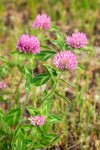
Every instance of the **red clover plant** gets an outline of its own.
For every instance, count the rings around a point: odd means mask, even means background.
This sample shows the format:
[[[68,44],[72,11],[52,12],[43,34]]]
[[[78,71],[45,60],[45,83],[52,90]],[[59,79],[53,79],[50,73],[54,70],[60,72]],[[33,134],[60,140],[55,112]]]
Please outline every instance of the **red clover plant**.
[[[59,82],[67,82],[62,80],[62,72],[63,74],[67,71],[69,73],[74,71],[78,69],[83,67],[78,64],[78,59],[76,51],[82,52],[85,48],[87,43],[87,38],[85,34],[80,32],[74,33],[71,35],[66,37],[60,33],[59,28],[53,25],[50,18],[45,14],[41,14],[43,15],[38,15],[36,19],[33,23],[31,31],[34,31],[34,35],[24,34],[20,37],[16,45],[16,50],[11,52],[10,51],[10,56],[14,56],[17,58],[17,62],[14,64],[17,68],[21,75],[21,76],[15,90],[10,91],[10,87],[11,86],[7,87],[6,83],[0,82],[0,98],[2,102],[8,102],[8,109],[4,112],[0,108],[0,131],[2,135],[2,139],[0,139],[2,142],[0,149],[11,150],[40,149],[50,147],[54,142],[55,144],[60,141],[60,136],[53,132],[52,128],[55,123],[62,123],[62,118],[52,112],[53,103],[55,94],[59,94],[57,95],[65,97],[59,93],[56,88]],[[50,39],[50,42],[58,47],[59,51],[58,52],[50,47],[45,45],[46,41],[46,32],[55,32],[57,40]],[[45,71],[45,72],[34,75],[33,71],[36,67],[37,62],[41,64]],[[19,88],[22,83],[24,84],[25,99],[21,104],[21,95],[18,95]],[[36,89],[44,84],[48,84],[45,89],[42,90],[42,94],[37,96],[36,93]],[[32,98],[32,93],[35,93],[34,98],[34,105],[29,102]],[[48,60],[51,58],[52,65],[48,64]],[[71,102],[66,100],[66,96],[65,98],[66,102],[71,106]],[[0,59],[5,60],[3,56]],[[63,136],[63,130],[61,135]],[[8,61],[4,61],[5,63]]]

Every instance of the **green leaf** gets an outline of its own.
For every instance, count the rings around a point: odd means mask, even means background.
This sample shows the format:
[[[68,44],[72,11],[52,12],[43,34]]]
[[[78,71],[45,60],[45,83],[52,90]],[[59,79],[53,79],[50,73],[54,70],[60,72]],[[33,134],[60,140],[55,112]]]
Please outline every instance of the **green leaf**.
[[[76,85],[68,81],[65,82],[70,85],[71,85],[71,86],[76,88]]]
[[[10,55],[15,55],[21,53],[18,51],[13,51],[8,54]]]
[[[68,81],[66,81],[62,79],[60,79],[61,81],[67,84],[71,85],[71,86],[76,88],[76,85]]]
[[[10,60],[10,62],[6,57],[2,56],[1,55],[0,59],[5,63],[11,67],[14,67],[15,66],[15,62]]]
[[[6,57],[2,56],[0,56],[0,58],[3,62],[8,63],[8,59]]]
[[[25,58],[26,56],[28,60],[29,58],[29,60],[33,58],[34,58],[32,54],[31,53],[27,53],[23,55],[25,55]]]
[[[92,46],[88,46],[88,45],[84,47],[83,50],[93,52],[93,47]]]
[[[5,117],[5,115],[2,109],[0,109],[0,123],[2,123],[4,121]]]
[[[40,142],[44,145],[47,145],[57,137],[57,134],[43,134],[42,136],[43,140]]]
[[[24,53],[17,51],[12,51],[14,52],[10,52],[10,55],[15,57],[16,61],[15,65],[16,64],[17,65],[22,63],[28,56],[28,53],[27,55]]]
[[[59,30],[59,29],[53,22],[52,25],[50,29],[51,31],[55,31]]]
[[[40,45],[43,49],[47,49],[51,50],[52,49],[48,46]]]
[[[54,51],[42,51],[39,53],[34,55],[34,57],[38,60],[42,61],[46,61],[47,60],[55,54],[57,53]]]
[[[9,67],[6,63],[6,65],[0,66],[0,77],[3,78],[5,78],[8,74],[9,76]]]
[[[26,92],[30,92],[31,88],[30,84],[31,83],[27,82],[25,84],[25,90]]]
[[[52,43],[60,48],[61,48],[61,44],[60,41],[56,40],[51,40]]]
[[[56,137],[57,137],[57,134],[44,134],[43,136],[43,140],[44,138],[51,141],[52,140]]]
[[[22,134],[26,134],[25,133],[22,127],[23,126],[18,126],[15,131],[14,136],[14,138],[18,139],[17,138],[18,136],[22,137],[24,135]]]
[[[55,78],[53,79],[51,78],[50,80],[52,88],[55,84],[56,84],[56,82]]]
[[[57,71],[51,66],[47,64],[42,65],[45,67],[47,73],[48,73],[53,76],[57,76]]]
[[[79,64],[78,63],[77,69],[80,70],[85,70],[85,67]]]
[[[67,44],[65,44],[65,50],[69,50],[72,51],[74,49],[71,47]]]
[[[26,58],[27,57],[23,54],[19,54],[17,58],[17,66],[19,63],[20,65],[22,61],[23,62]]]
[[[29,83],[32,83],[32,71],[31,67],[30,69],[28,65],[24,65],[24,72],[23,72],[26,79]]]
[[[38,115],[38,109],[35,108],[31,106],[27,106],[26,108],[32,117],[33,116]]]
[[[60,40],[50,40],[51,42],[52,43],[60,48],[60,49],[65,50],[65,42]]]
[[[21,150],[23,149],[23,142],[25,133],[24,128],[23,130],[21,126],[18,126],[15,130],[14,135],[13,133],[13,138],[12,149]]]
[[[18,69],[20,72],[20,73],[24,75],[24,64],[23,66],[17,65]]]
[[[29,67],[29,66],[25,64],[24,67],[24,72],[25,74],[29,74],[32,75],[32,71]]]
[[[58,31],[56,31],[57,38],[65,43],[65,40],[62,34]]]
[[[56,90],[55,93],[55,94],[61,98],[66,102],[70,102],[69,103],[71,102],[65,98],[61,93]]]
[[[62,121],[61,118],[57,117],[59,116],[54,115],[50,115],[48,118],[49,122],[56,123],[57,122],[61,122]]]
[[[16,150],[22,150],[23,148],[23,138],[18,138],[16,142],[17,146],[16,144]]]
[[[36,68],[36,61],[33,59],[29,59],[29,65],[32,70],[35,68]]]
[[[6,123],[9,125],[16,125],[19,121],[21,113],[21,109],[19,108],[12,110],[9,112],[8,113],[6,117]]]
[[[49,80],[51,76],[46,73],[43,73],[39,74],[33,78],[32,83],[34,86],[40,86],[44,84]]]
[[[4,116],[4,113],[2,109],[0,109],[0,117]]]
[[[46,100],[48,101],[45,101],[41,107],[41,111],[40,109],[42,115],[44,115],[48,116],[51,110],[52,103],[51,100]]]
[[[14,135],[14,139],[15,141],[18,137],[18,136],[22,137],[24,132],[24,129],[23,131],[21,126],[18,126],[15,130]]]
[[[3,98],[0,94],[0,101],[2,102],[6,102],[10,99],[8,98]]]
[[[33,125],[31,124],[24,124],[26,125],[22,125],[22,129],[24,129],[24,131],[27,131],[32,129]]]

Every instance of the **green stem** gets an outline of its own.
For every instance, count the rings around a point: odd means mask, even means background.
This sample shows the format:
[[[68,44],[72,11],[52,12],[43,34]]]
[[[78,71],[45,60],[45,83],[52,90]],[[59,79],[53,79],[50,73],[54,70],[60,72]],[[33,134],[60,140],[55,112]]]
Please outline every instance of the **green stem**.
[[[58,78],[51,91],[51,92],[46,95],[43,100],[41,106],[44,104],[45,100],[49,98],[55,90],[58,83],[63,72],[62,71]]]
[[[27,103],[29,98],[29,93],[27,93],[26,98],[24,104],[22,108],[22,114],[23,114]]]
[[[23,78],[23,75],[22,75],[18,83],[15,91],[12,97],[12,100],[14,98],[18,90],[20,84]]]
[[[34,88],[33,95],[34,99],[33,103],[35,108],[37,107],[37,98],[35,92],[36,94],[36,90]]]

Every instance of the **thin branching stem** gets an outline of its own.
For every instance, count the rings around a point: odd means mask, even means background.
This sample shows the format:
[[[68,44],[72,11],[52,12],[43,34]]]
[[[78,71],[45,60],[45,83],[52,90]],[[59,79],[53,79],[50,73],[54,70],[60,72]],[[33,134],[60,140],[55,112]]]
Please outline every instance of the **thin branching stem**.
[[[55,90],[58,83],[63,72],[62,71],[58,78],[52,89],[44,98],[42,102],[41,106],[44,104],[45,100],[49,98]]]

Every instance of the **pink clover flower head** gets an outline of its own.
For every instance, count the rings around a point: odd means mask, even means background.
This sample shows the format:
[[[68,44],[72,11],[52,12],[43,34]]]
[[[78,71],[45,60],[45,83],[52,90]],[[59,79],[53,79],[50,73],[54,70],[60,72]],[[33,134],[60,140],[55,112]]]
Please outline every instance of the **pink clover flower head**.
[[[69,51],[63,51],[59,52],[55,55],[54,60],[54,65],[61,70],[65,70],[66,69],[71,70],[75,70],[77,66],[76,56],[71,52]]]
[[[35,54],[40,52],[40,43],[38,39],[36,38],[38,37],[32,36],[31,37],[27,34],[23,34],[20,38],[18,42],[17,43],[16,48],[17,46],[17,50],[18,48],[20,52],[26,53],[30,53]]]
[[[40,14],[42,15],[38,15],[32,25],[32,28],[42,29],[46,30],[50,28],[51,26],[51,21],[50,17],[45,14]]]
[[[75,32],[77,33],[73,33],[72,35],[67,37],[66,42],[67,44],[74,48],[81,48],[85,47],[85,46],[87,43],[87,38],[85,34],[81,32]]]
[[[5,89],[7,86],[5,83],[0,82],[0,89]]]
[[[33,117],[28,117],[28,120],[30,120],[31,124],[35,126],[42,126],[45,122],[45,116],[35,116]]]

